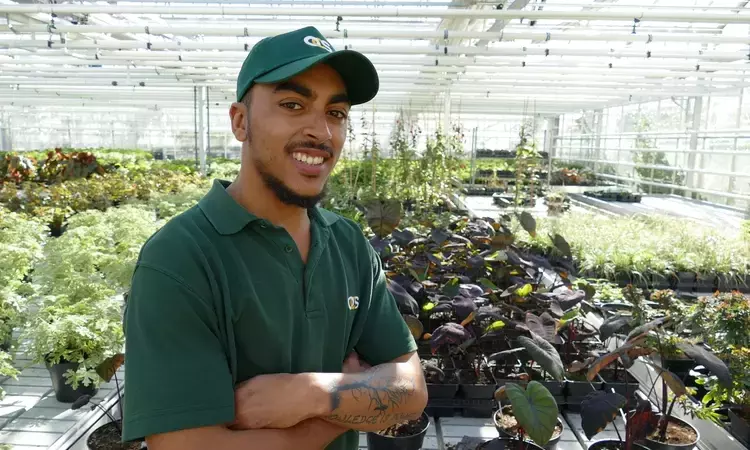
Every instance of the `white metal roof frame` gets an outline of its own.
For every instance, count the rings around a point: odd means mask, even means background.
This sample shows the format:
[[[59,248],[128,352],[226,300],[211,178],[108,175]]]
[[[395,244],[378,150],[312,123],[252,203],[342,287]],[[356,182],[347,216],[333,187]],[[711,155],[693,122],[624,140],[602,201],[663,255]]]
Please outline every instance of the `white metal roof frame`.
[[[378,110],[392,111],[408,104],[412,111],[433,110],[480,114],[525,113],[532,103],[535,113],[552,115],[585,109],[597,109],[629,102],[712,94],[735,95],[750,83],[744,73],[750,69],[750,13],[744,0],[608,0],[455,0],[451,1],[319,0],[262,2],[251,0],[174,0],[167,3],[159,0],[41,3],[36,0],[0,0],[0,105],[41,107],[92,106],[171,108],[193,108],[193,86],[209,87],[212,101],[232,102],[236,75],[248,49],[260,38],[313,23],[339,48],[353,48],[370,56],[381,74],[381,91],[374,101]]]

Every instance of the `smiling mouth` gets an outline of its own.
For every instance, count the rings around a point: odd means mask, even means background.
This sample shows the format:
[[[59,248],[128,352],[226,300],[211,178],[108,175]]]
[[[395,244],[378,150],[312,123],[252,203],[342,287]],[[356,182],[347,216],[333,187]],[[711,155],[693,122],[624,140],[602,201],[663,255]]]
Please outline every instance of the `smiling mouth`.
[[[311,166],[320,166],[325,162],[326,158],[319,156],[311,156],[302,152],[295,152],[291,154],[293,158],[298,161]]]

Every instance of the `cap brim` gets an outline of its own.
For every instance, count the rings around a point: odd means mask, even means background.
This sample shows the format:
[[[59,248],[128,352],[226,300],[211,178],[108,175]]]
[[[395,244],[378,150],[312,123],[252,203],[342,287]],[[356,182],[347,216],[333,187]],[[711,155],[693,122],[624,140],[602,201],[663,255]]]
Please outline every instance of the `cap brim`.
[[[326,63],[339,73],[347,89],[347,94],[352,105],[362,104],[374,99],[379,89],[379,79],[376,69],[368,58],[361,53],[351,50],[342,50],[331,53],[313,56],[298,60],[275,69],[255,79],[255,83],[277,83],[285,81],[320,63]]]

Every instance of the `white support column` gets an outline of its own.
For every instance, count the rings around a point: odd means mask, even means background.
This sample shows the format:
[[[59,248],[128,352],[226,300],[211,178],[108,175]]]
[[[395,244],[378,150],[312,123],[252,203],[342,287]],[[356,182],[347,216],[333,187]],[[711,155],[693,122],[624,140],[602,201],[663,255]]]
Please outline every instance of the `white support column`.
[[[449,135],[451,128],[451,97],[449,89],[444,95],[444,105],[443,124],[442,126],[444,135]]]
[[[597,173],[598,167],[597,161],[601,160],[600,154],[601,152],[601,144],[602,140],[601,137],[603,128],[603,124],[604,114],[603,109],[599,109],[594,111],[595,125],[595,134],[593,142],[594,150],[590,156],[594,160],[593,167],[593,171]]]
[[[691,170],[695,168],[697,155],[695,152],[698,148],[698,138],[697,134],[700,128],[702,112],[703,97],[692,97],[693,105],[692,116],[690,120],[690,135],[688,161],[688,169],[686,179],[686,186],[689,188],[696,188],[695,172]],[[694,197],[697,194],[693,193]]]
[[[742,125],[743,105],[746,93],[746,88],[742,88],[738,99],[739,103],[737,110],[736,121],[735,123],[736,129],[741,129]],[[730,172],[735,173],[737,172],[737,157],[736,153],[738,150],[738,139],[736,136],[733,140],[732,152],[736,152],[731,155]],[[731,193],[734,191],[736,184],[736,177],[733,176],[729,177],[727,191]],[[726,197],[727,205],[735,205],[736,201],[730,197]],[[744,71],[743,73],[743,84],[744,82]]]
[[[205,175],[206,173],[206,161],[207,139],[207,128],[206,105],[206,86],[200,86],[197,91],[198,106],[196,112],[198,116],[198,145],[200,174]]]

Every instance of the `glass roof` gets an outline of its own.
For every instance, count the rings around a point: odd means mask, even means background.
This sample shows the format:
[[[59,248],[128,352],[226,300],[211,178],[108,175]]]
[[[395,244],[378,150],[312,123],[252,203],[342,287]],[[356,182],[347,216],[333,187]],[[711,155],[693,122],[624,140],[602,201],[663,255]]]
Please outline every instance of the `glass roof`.
[[[317,26],[337,48],[350,47],[371,57],[381,75],[381,90],[372,105],[383,113],[405,107],[416,112],[454,112],[472,114],[520,114],[532,107],[537,114],[552,115],[639,101],[717,93],[734,96],[746,83],[750,49],[748,1],[706,0],[402,0],[279,0],[272,3],[244,0],[57,1],[54,5],[36,0],[0,0],[0,105],[19,107],[81,107],[193,109],[195,86],[209,86],[211,102],[227,105],[233,97],[235,78],[247,50],[262,37],[308,25]]]

